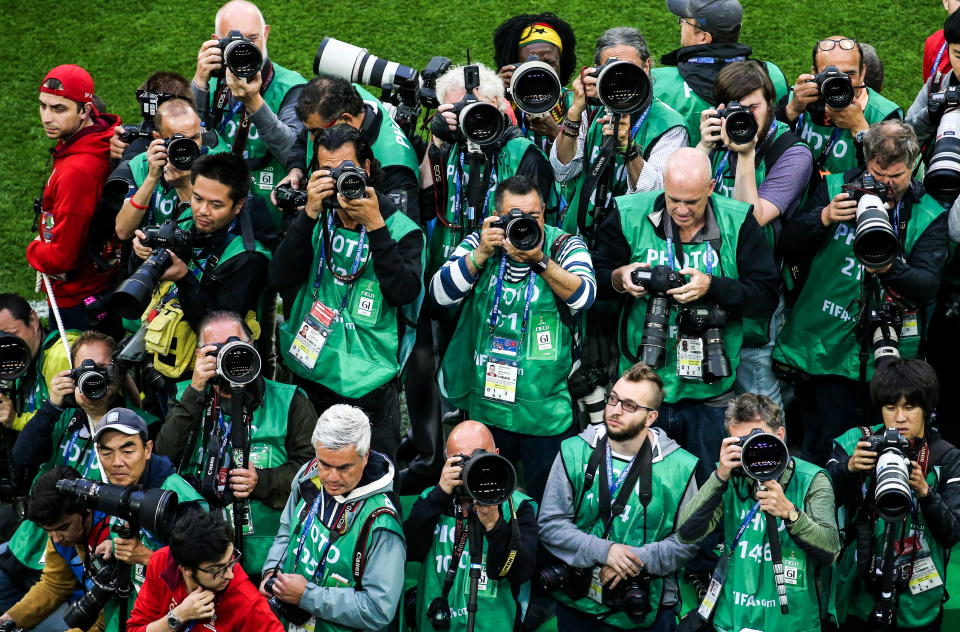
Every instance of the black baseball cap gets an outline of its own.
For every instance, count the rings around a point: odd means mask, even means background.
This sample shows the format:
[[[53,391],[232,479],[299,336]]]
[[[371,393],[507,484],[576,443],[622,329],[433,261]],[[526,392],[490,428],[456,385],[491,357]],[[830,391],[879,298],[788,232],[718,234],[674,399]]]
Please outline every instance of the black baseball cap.
[[[717,32],[728,33],[734,31],[741,25],[743,12],[742,6],[738,0],[667,0],[666,4],[669,11],[678,16],[695,20],[699,29],[712,33]]]

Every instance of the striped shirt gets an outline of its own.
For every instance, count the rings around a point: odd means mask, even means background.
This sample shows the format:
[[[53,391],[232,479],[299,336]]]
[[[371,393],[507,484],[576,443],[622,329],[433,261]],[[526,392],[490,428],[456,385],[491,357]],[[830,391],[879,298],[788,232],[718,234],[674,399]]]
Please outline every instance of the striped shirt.
[[[446,307],[460,304],[472,290],[479,277],[471,274],[467,264],[468,256],[480,243],[479,231],[467,236],[458,246],[448,261],[435,273],[430,285],[430,293],[439,305]],[[596,295],[596,280],[591,257],[582,239],[576,235],[566,240],[554,259],[562,268],[580,278],[580,286],[563,302],[574,312],[588,309],[594,302]],[[513,283],[522,281],[530,271],[530,266],[508,258],[505,274],[505,281]],[[499,254],[487,260],[487,265],[499,265]]]

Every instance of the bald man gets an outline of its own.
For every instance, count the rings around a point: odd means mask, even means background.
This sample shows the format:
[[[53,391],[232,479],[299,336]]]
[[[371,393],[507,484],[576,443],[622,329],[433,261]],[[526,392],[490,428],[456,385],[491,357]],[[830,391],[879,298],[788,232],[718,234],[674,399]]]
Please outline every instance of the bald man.
[[[520,591],[533,575],[537,545],[536,503],[518,490],[500,506],[481,506],[459,495],[463,456],[472,456],[476,449],[498,454],[492,434],[481,422],[467,420],[457,425],[451,432],[446,443],[446,459],[438,485],[425,491],[415,503],[404,525],[408,561],[422,562],[418,584],[415,630],[431,630],[428,612],[448,612],[451,631],[466,630],[466,609],[469,586],[470,544],[469,529],[478,524],[484,531],[483,573],[478,594],[478,613],[475,630],[520,630],[522,612],[519,606]],[[470,514],[475,514],[478,520],[470,521]],[[450,568],[457,569],[451,574],[447,573]],[[508,558],[516,551],[511,563]]]
[[[245,156],[251,176],[251,192],[264,200],[274,212],[275,223],[279,227],[280,215],[270,200],[271,191],[284,175],[283,164],[303,126],[296,114],[296,106],[305,80],[300,74],[276,64],[268,57],[267,44],[270,29],[256,5],[245,0],[233,0],[220,7],[215,19],[215,32],[200,46],[195,74],[192,81],[193,96],[207,128],[217,130],[230,142],[235,153]],[[260,72],[247,79],[239,78],[225,66],[219,41],[233,31],[237,31],[260,49],[264,60]]]
[[[724,434],[724,406],[731,398],[742,342],[742,318],[747,317],[768,318],[777,303],[778,272],[769,247],[750,205],[715,194],[707,156],[693,148],[682,148],[670,156],[665,167],[664,191],[633,194],[616,198],[617,207],[600,228],[596,260],[599,298],[622,298],[621,323],[619,330],[621,372],[643,357],[663,379],[664,399],[658,424],[677,442],[700,459],[697,475],[700,484],[710,475],[709,465],[716,462]],[[665,296],[665,339],[658,353],[644,353],[641,343],[652,290],[631,280],[635,271],[641,274],[679,273],[679,280],[663,294],[653,294],[660,299]],[[729,363],[705,361],[705,340],[691,328],[678,329],[678,316],[684,309],[718,307],[726,314],[726,323],[719,328]]]
[[[116,234],[123,240],[132,239],[136,230],[145,226],[159,224],[169,219],[178,219],[180,203],[189,203],[192,193],[190,169],[178,169],[168,161],[168,142],[177,135],[193,140],[203,153],[218,153],[230,150],[230,145],[214,132],[205,136],[202,132],[200,119],[192,104],[185,99],[174,98],[159,104],[154,120],[155,129],[152,140],[146,151],[117,166],[110,180],[122,180],[128,184],[128,195],[116,217]],[[204,137],[208,146],[204,147]]]

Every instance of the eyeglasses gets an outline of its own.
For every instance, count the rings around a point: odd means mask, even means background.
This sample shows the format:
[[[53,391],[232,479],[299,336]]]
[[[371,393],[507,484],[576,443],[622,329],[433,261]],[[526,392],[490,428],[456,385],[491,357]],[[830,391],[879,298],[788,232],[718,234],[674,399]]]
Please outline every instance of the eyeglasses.
[[[212,567],[209,570],[198,566],[197,569],[208,574],[213,578],[216,579],[223,575],[226,572],[234,568],[240,559],[242,554],[239,550],[234,549],[230,561],[225,564]]]
[[[853,50],[857,46],[857,41],[849,38],[844,38],[840,39],[829,39],[818,41],[818,49],[826,52],[834,49],[838,44],[842,50]]]
[[[643,409],[651,412],[657,409],[644,406],[636,403],[631,400],[625,400],[618,397],[615,393],[611,391],[606,398],[606,402],[608,406],[614,407],[619,403],[624,411],[630,413],[635,413],[639,409]]]
[[[678,19],[678,25],[686,24],[691,27],[699,29],[700,28],[697,23],[693,21],[689,21],[687,18],[680,16]]]

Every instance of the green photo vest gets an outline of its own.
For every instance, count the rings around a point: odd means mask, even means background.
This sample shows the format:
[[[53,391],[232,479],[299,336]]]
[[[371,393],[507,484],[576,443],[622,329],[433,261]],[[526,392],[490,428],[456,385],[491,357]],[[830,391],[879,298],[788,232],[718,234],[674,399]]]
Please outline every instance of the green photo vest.
[[[369,253],[369,240],[365,238],[360,263],[362,274],[348,286],[335,278],[325,264],[321,269],[320,246],[330,210],[326,210],[317,223],[313,233],[314,255],[309,276],[299,290],[291,310],[290,317],[280,328],[280,347],[286,367],[295,374],[320,384],[344,397],[359,398],[396,377],[402,368],[408,339],[415,334],[415,325],[421,304],[419,299],[400,308],[389,305],[384,299]],[[332,324],[329,335],[313,368],[308,368],[290,353],[290,348],[310,311],[317,300],[332,311],[344,307]],[[350,273],[356,257],[360,233],[335,224],[330,239],[332,251],[332,265],[342,276]],[[414,222],[398,210],[384,220],[391,238],[398,241],[410,233],[421,230]],[[365,310],[360,299],[371,301],[372,310]],[[403,341],[400,335],[401,317],[406,323]]]
[[[496,328],[491,332],[490,323],[501,262],[502,251],[488,260],[470,295],[465,299],[456,330],[441,364],[439,383],[442,391],[454,406],[469,412],[470,418],[492,426],[520,433],[541,436],[557,435],[568,429],[573,421],[572,405],[566,380],[571,370],[573,341],[568,327],[561,322],[554,294],[545,280],[531,270],[521,281],[514,283],[504,280]],[[513,402],[484,397],[491,379],[488,375],[491,359],[513,365],[516,376]],[[557,228],[546,226],[544,249],[548,253],[555,240],[563,233]],[[526,331],[521,335],[530,277],[534,282]],[[495,352],[497,341],[513,342],[502,353]]]
[[[426,615],[432,600],[442,595],[444,578],[452,559],[457,535],[455,517],[441,513],[435,528],[433,541],[420,568],[417,596],[417,611],[416,630],[433,630]],[[496,579],[500,569],[486,567],[488,548],[487,539],[483,538],[483,561],[484,569],[478,592],[478,622],[482,629],[505,632],[514,629],[517,606],[509,579]],[[450,632],[460,632],[466,630],[466,611],[469,592],[470,547],[469,538],[458,564],[458,570],[448,597],[450,609]],[[522,502],[531,502],[536,513],[536,502],[516,490],[512,496],[514,507],[518,508]],[[500,505],[501,517],[508,525],[512,519],[508,501]],[[429,488],[420,495],[424,499],[433,488]]]
[[[385,508],[392,511],[377,515],[370,526],[364,547],[368,547],[375,532],[380,529],[385,529],[403,538],[403,532],[396,509],[385,493],[379,493],[360,501],[350,515],[347,531],[329,546],[322,575],[315,576],[319,563],[319,558],[329,539],[330,529],[317,519],[313,520],[300,555],[296,557],[299,542],[310,506],[300,497],[294,515],[298,517],[296,523],[290,525],[289,540],[283,563],[282,573],[299,573],[320,587],[351,589],[355,586],[353,571],[354,559],[360,545],[359,536],[367,519],[379,508]],[[347,631],[351,629],[331,621],[316,620],[314,631],[319,632]]]
[[[833,126],[824,126],[816,124],[808,113],[803,113],[797,123],[797,133],[810,147],[813,153],[815,165],[819,165],[824,151],[837,129],[837,136],[830,150],[830,155],[824,161],[822,170],[834,174],[843,173],[857,167],[857,149],[851,131]],[[867,87],[868,99],[867,106],[864,110],[864,117],[868,125],[872,125],[885,119],[896,111],[898,118],[902,119],[904,113],[897,105],[879,93]]]
[[[585,494],[579,510],[574,517],[574,522],[580,531],[615,542],[639,547],[666,539],[675,531],[675,524],[682,498],[695,472],[697,457],[679,448],[653,464],[653,496],[645,511],[637,494],[631,494],[623,512],[613,520],[609,533],[604,537],[604,517],[600,516],[599,485],[608,485],[608,481],[602,480],[599,467],[589,490],[585,490],[585,473],[594,449],[582,436],[567,438],[561,445],[561,458],[573,491],[575,504]],[[605,624],[624,629],[646,628],[652,625],[662,604],[664,579],[654,576],[649,589],[651,612],[643,622],[635,624],[622,612],[604,618]],[[558,601],[574,609],[594,615],[608,613],[608,609],[589,595],[574,601],[561,590],[553,594]],[[616,481],[630,462],[614,456],[612,460],[613,477]]]
[[[270,195],[273,189],[286,174],[282,160],[269,154],[269,150],[261,139],[255,125],[251,124],[244,151],[244,157],[250,170],[251,184],[250,191],[266,203],[277,226],[280,224],[281,214],[271,202]],[[291,89],[307,82],[299,73],[285,68],[271,60],[274,74],[272,80],[262,96],[267,107],[278,116],[284,100]],[[241,116],[239,112],[232,115],[227,111],[217,130],[227,141],[232,149]],[[221,79],[212,76],[209,83],[209,92],[211,103],[207,106],[212,109]]]
[[[661,66],[651,69],[651,77],[653,81],[654,96],[664,102],[683,116],[685,120],[691,146],[695,147],[700,141],[700,117],[703,110],[716,107],[703,99],[693,91],[683,78],[677,66]],[[767,61],[765,64],[776,93],[775,103],[790,94],[786,80],[782,72],[774,63]]]
[[[831,234],[812,261],[809,275],[779,336],[773,354],[774,360],[793,366],[811,375],[836,375],[852,380],[859,380],[859,345],[855,333],[864,269],[854,255],[852,247],[856,228],[855,220],[835,223],[830,228]],[[917,240],[937,216],[945,211],[942,206],[926,194],[920,201],[912,206],[904,246],[904,254],[908,257]],[[900,337],[900,353],[903,358],[916,358],[919,344],[919,323],[915,320],[912,335],[905,328]],[[830,200],[841,191],[844,174],[833,174],[826,179]],[[867,361],[867,380],[872,378],[874,368],[872,359]]]
[[[250,464],[259,469],[277,468],[287,462],[287,454],[285,442],[291,403],[297,390],[295,386],[266,379],[262,405],[253,411],[251,434]],[[247,572],[259,576],[270,547],[279,528],[281,511],[270,508],[260,500],[251,499],[249,503],[251,523],[244,532],[242,565]],[[178,473],[185,476],[202,477],[201,465],[206,459],[206,437],[195,437],[195,445],[187,447],[190,451]],[[224,518],[229,524],[233,524],[232,507],[220,509]],[[230,401],[220,400],[225,419],[230,419]],[[188,380],[177,384],[178,400],[190,384]]]
[[[14,391],[19,395],[19,408],[10,428],[20,432],[48,398],[48,384],[60,371],[70,368],[67,351],[63,348],[58,331],[54,330],[44,337],[39,347],[37,356],[31,368],[33,383],[28,387],[27,376],[19,378],[15,381]],[[72,345],[82,332],[70,329],[65,331],[68,345]]]
[[[699,379],[686,379],[678,376],[677,359],[678,336],[677,329],[678,305],[671,300],[665,365],[657,371],[663,381],[665,402],[673,404],[685,399],[705,400],[722,394],[732,389],[739,364],[743,333],[741,320],[729,320],[722,333],[731,368],[731,376],[713,384],[706,384]],[[661,192],[648,192],[624,196],[616,199],[620,214],[622,232],[631,249],[630,262],[646,262],[651,266],[668,265],[669,259],[666,240],[658,235],[650,215]],[[713,216],[720,229],[721,241],[719,252],[714,249],[712,275],[738,279],[737,253],[740,230],[751,209],[749,205],[712,193],[710,200]],[[621,346],[620,371],[626,371],[633,363],[623,351],[635,354],[640,346],[648,303],[648,299],[630,301],[620,318],[626,320],[625,329],[622,322],[618,334]],[[683,245],[685,262],[674,261],[674,268],[691,267],[706,272],[709,266],[705,260],[708,243]]]
[[[819,598],[817,568],[786,528],[781,519],[777,520],[784,564],[789,614],[781,614],[766,528],[766,516],[758,510],[731,555],[727,578],[717,602],[713,622],[718,632],[739,632],[744,629],[792,632],[818,632],[820,628]],[[724,545],[729,546],[755,501],[752,493],[753,483],[747,479],[732,479],[729,489],[722,495]],[[815,475],[824,470],[794,457],[795,470],[784,490],[785,497],[802,510],[807,492]]]
[[[900,542],[913,536],[915,526],[923,548],[930,552],[930,558],[941,581],[941,585],[913,595],[909,589],[898,589],[898,600],[896,605],[897,625],[903,629],[915,628],[931,624],[939,615],[944,597],[946,581],[947,552],[934,538],[920,510],[915,524],[913,515],[908,515],[902,526]],[[868,590],[864,582],[857,574],[856,539],[844,547],[833,574],[833,588],[839,622],[844,622],[849,615],[867,620],[873,608],[875,595]],[[852,428],[836,439],[835,443],[851,455],[862,436],[860,428]],[[882,547],[884,540],[884,522],[878,518],[874,525],[874,547]],[[938,488],[939,482],[939,465],[928,470],[926,481],[933,491]],[[871,428],[872,434],[880,431],[884,426],[879,424]],[[844,529],[854,529],[854,524],[846,524]],[[911,556],[907,555],[903,561],[909,564]],[[919,579],[918,575],[912,575],[911,580]],[[917,501],[915,494],[911,491],[915,504]]]

